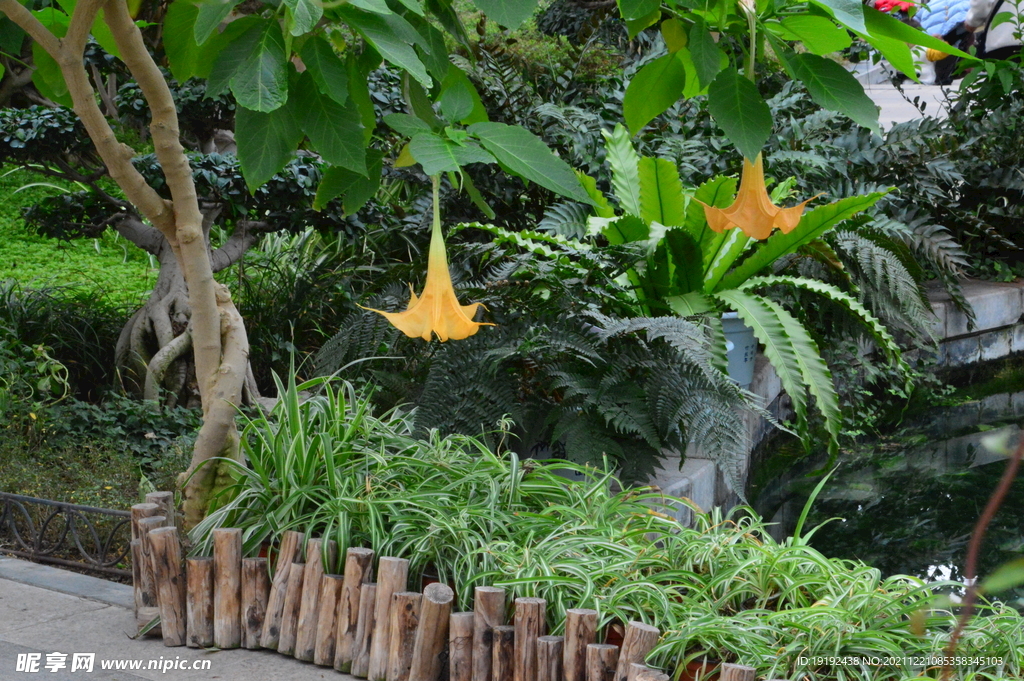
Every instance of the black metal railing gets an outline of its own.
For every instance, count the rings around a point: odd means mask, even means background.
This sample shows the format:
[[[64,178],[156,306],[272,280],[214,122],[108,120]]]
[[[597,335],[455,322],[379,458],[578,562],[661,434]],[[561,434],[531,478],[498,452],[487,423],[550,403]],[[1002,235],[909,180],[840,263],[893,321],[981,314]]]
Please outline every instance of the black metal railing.
[[[0,552],[42,562],[75,567],[104,574],[130,578],[132,574],[130,563],[130,512],[79,505],[0,492]]]

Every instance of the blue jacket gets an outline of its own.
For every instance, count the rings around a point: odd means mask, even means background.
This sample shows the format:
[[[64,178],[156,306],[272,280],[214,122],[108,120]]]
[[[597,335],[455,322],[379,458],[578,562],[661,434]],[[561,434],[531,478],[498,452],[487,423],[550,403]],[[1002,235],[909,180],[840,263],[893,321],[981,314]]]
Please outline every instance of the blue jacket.
[[[915,17],[920,23],[924,32],[933,35],[946,35],[958,25],[963,23],[970,8],[970,0],[930,0],[927,4],[920,7]]]

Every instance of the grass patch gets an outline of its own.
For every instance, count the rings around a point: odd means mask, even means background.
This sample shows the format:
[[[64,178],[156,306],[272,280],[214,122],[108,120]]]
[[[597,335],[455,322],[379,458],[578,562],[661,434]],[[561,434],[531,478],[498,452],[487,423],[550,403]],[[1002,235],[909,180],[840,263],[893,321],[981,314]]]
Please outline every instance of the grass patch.
[[[26,228],[21,215],[22,208],[33,205],[45,197],[61,193],[58,188],[38,186],[19,191],[20,187],[43,180],[40,176],[20,170],[0,176],[0,280],[13,279],[27,286],[75,284],[93,291],[97,294],[120,303],[135,303],[144,298],[155,282],[157,270],[147,254],[111,230],[107,230],[100,238],[65,241],[42,236]],[[48,183],[71,188],[65,184],[47,179]]]
[[[0,443],[0,491],[78,504],[125,510],[139,502],[141,493],[150,490],[147,485],[140,486],[142,475],[137,458],[119,443],[104,439],[83,439],[73,443],[68,441],[37,446],[24,436],[7,430]],[[186,456],[183,465],[175,461],[181,456],[173,454],[163,459],[158,470],[147,479],[155,489],[174,489],[174,475],[188,465]]]

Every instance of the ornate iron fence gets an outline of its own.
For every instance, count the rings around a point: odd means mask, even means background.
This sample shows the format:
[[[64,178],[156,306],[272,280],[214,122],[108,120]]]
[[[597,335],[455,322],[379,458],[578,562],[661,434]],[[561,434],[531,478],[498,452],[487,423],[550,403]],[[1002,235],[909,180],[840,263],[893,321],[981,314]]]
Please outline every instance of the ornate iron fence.
[[[132,574],[130,563],[130,512],[79,505],[0,492],[0,552],[47,563],[76,567],[109,575],[130,578]]]

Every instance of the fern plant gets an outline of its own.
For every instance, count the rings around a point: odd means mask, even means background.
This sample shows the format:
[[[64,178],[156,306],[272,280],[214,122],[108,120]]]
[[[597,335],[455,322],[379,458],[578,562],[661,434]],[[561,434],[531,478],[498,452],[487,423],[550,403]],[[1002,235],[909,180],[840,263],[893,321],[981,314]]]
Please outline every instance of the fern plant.
[[[880,199],[883,191],[848,198],[813,209],[788,233],[777,232],[760,242],[735,228],[716,233],[709,228],[702,205],[725,207],[735,194],[736,180],[719,175],[691,191],[683,188],[675,164],[663,158],[642,158],[635,151],[624,128],[618,125],[612,133],[605,133],[606,155],[611,171],[611,186],[619,209],[616,213],[608,197],[597,190],[595,182],[585,180],[598,212],[588,220],[590,239],[600,234],[611,244],[637,243],[643,246],[646,258],[627,272],[639,306],[649,315],[676,315],[686,318],[708,317],[719,347],[726,345],[718,315],[731,309],[753,330],[791,399],[799,433],[809,442],[808,411],[812,397],[825,423],[831,453],[837,453],[841,422],[838,396],[812,331],[793,313],[773,298],[772,291],[779,288],[795,289],[821,297],[859,322],[892,361],[902,364],[899,348],[887,328],[851,293],[834,284],[808,277],[774,273],[774,267],[807,250],[832,251],[821,238]],[[880,264],[868,258],[866,264],[897,270],[904,265],[896,258],[883,257]],[[776,188],[775,200],[788,189],[786,182]],[[835,268],[842,267],[833,257]]]
[[[418,434],[437,429],[444,433],[482,434],[509,416],[516,423],[511,441],[493,443],[529,456],[538,445],[577,463],[600,464],[603,454],[614,460],[627,481],[646,480],[669,450],[684,452],[689,442],[714,455],[735,490],[742,495],[741,467],[746,447],[741,412],[757,405],[715,366],[701,321],[666,317],[639,317],[628,288],[616,280],[643,255],[635,246],[600,248],[548,234],[510,231],[487,225],[464,225],[449,242],[453,276],[463,273],[459,292],[485,304],[496,326],[457,343],[438,344],[406,339],[376,315],[356,313],[341,321],[339,333],[324,345],[316,359],[317,370],[377,385],[376,400],[382,408],[403,404],[416,408],[412,419]],[[384,308],[399,304],[407,293],[382,281],[383,288],[365,305]]]

